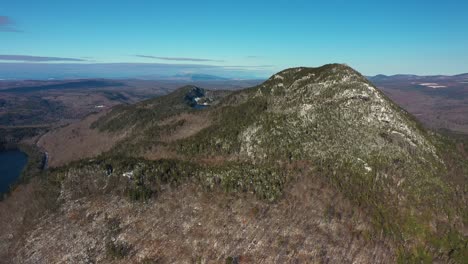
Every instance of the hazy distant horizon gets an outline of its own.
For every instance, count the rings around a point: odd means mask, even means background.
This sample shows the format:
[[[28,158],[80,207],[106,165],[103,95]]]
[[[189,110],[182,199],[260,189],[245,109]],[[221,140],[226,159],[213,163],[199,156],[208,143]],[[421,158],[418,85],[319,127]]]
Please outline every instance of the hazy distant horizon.
[[[266,79],[270,74],[264,71],[260,70],[251,71],[234,68],[230,68],[208,65],[186,64],[169,64],[147,63],[107,63],[85,64],[53,63],[55,64],[41,63],[0,63],[0,79],[14,79],[18,80],[25,79],[36,79],[40,80],[49,79],[69,79],[92,78],[103,78],[128,79],[128,78],[156,80],[162,78],[166,78],[178,75],[191,74],[209,75],[226,78],[235,79]]]
[[[146,74],[165,74],[162,66],[171,70],[171,74],[191,72],[238,78],[266,77],[283,69],[300,66],[319,66],[329,63],[346,63],[365,75],[385,74],[450,75],[468,72],[468,17],[465,13],[468,8],[468,1],[443,1],[435,2],[398,0],[389,2],[378,2],[367,0],[344,2],[340,1],[314,2],[301,0],[295,1],[191,1],[154,1],[144,0],[137,3],[130,1],[40,1],[16,0],[3,2],[0,12],[0,63],[23,63],[23,77],[30,78],[42,75],[29,69],[31,62],[51,71],[50,75],[91,76],[88,69],[95,69],[95,77],[136,76],[139,70]],[[66,69],[59,71],[49,64],[61,63],[64,68],[73,63],[76,72]],[[7,67],[1,67],[0,75],[12,75]],[[139,66],[124,68],[113,63]],[[104,70],[103,64],[110,66]]]
[[[263,68],[250,70],[246,69],[216,66],[212,65],[188,64],[170,64],[148,63],[96,63],[90,64],[68,63],[4,63],[0,62],[0,80],[25,80],[29,79],[40,80],[62,80],[85,79],[99,78],[110,79],[128,79],[157,80],[174,78],[183,75],[208,75],[214,77],[233,79],[258,80],[266,79],[276,72]],[[380,73],[371,75],[363,73],[367,76],[385,75],[389,76],[396,75],[414,75],[425,76],[444,75],[449,76],[463,74],[467,72],[461,72],[453,74],[448,73],[426,74],[416,74],[409,72],[403,72],[390,74],[384,73]]]

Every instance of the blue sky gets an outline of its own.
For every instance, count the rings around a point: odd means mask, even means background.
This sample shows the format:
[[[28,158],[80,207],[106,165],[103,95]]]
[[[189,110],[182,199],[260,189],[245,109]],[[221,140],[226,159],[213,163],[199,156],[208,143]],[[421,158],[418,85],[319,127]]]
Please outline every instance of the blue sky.
[[[252,0],[222,1],[110,1],[98,0],[63,1],[3,0],[0,6],[0,65],[8,62],[88,64],[95,63],[129,63],[133,65],[155,63],[158,68],[170,63],[175,72],[199,72],[244,77],[263,77],[285,68],[299,66],[316,66],[333,62],[346,63],[366,75],[407,73],[418,74],[456,74],[468,71],[468,1],[332,1],[256,1]],[[172,64],[184,64],[179,69]],[[0,66],[0,79],[2,71],[6,66]]]

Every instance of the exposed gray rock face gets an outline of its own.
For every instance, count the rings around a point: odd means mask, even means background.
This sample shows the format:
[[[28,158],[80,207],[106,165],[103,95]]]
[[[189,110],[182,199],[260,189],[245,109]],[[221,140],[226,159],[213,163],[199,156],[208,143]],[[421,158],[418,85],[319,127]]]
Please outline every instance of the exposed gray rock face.
[[[397,194],[399,202],[404,202],[410,193],[418,197],[429,188],[445,189],[446,185],[439,176],[446,170],[446,166],[437,153],[436,145],[440,143],[436,136],[427,132],[406,112],[397,106],[378,90],[363,76],[348,66],[339,64],[331,64],[316,68],[295,68],[286,70],[274,75],[268,80],[253,91],[253,96],[246,100],[267,100],[267,108],[258,114],[255,121],[242,130],[239,137],[240,153],[244,158],[258,164],[267,161],[288,159],[292,161],[311,160],[318,164],[328,164],[333,174],[344,171],[361,177],[361,184],[370,184],[378,186],[383,192]],[[221,137],[216,139],[220,145],[233,145]],[[437,202],[437,197],[431,197],[432,202]],[[347,180],[343,178],[339,182]]]

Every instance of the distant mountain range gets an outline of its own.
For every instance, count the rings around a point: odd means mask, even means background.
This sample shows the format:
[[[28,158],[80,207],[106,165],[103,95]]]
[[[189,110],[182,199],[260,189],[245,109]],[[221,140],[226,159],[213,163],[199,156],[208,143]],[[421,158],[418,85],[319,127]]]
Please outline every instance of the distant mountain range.
[[[222,77],[213,75],[203,74],[176,74],[178,75],[174,75],[173,78],[180,80],[200,81],[219,80],[231,80],[231,78]]]
[[[451,75],[419,75],[405,74],[387,75],[381,74],[373,76],[366,76],[369,80],[378,82],[383,81],[402,81],[415,80],[413,81],[422,80],[451,80],[468,81],[468,73],[463,73],[465,74]]]

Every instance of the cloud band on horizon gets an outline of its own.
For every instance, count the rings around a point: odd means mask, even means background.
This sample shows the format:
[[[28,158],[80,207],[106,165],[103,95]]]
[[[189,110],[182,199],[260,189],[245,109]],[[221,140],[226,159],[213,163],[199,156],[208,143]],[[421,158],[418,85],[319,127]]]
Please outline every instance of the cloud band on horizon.
[[[203,62],[224,62],[224,60],[207,59],[203,58],[196,58],[178,57],[163,57],[147,55],[133,55],[136,57],[151,59],[156,59],[170,61],[184,61]]]
[[[79,63],[71,62],[57,63],[13,62],[0,62],[0,79],[45,79],[49,78],[62,79],[91,78],[133,78],[156,79],[162,76],[172,76],[185,73],[213,75],[227,78],[256,79],[269,77],[273,73],[273,69],[259,68],[227,68],[217,65],[157,63]]]

